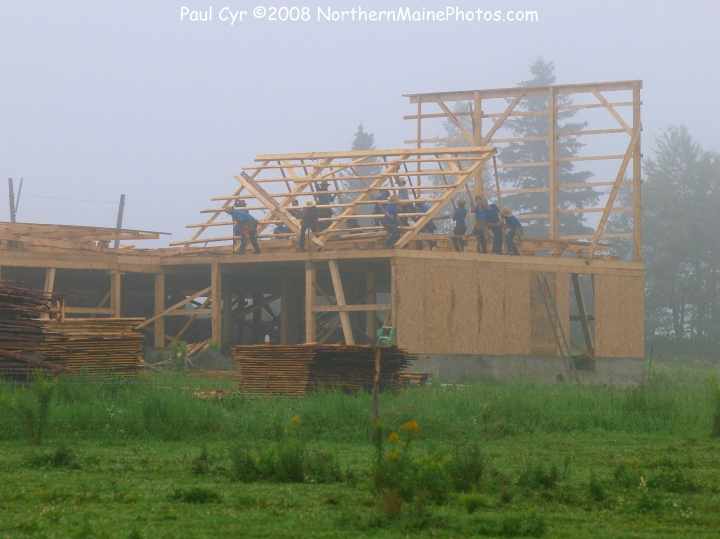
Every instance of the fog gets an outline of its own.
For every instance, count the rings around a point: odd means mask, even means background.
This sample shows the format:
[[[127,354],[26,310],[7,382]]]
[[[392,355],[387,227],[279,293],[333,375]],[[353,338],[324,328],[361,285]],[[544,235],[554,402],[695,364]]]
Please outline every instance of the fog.
[[[233,177],[259,153],[347,150],[361,121],[381,148],[401,148],[410,128],[401,118],[412,111],[403,93],[506,87],[528,78],[528,66],[538,55],[554,62],[558,83],[643,79],[644,153],[653,149],[653,136],[668,125],[685,124],[698,142],[709,148],[720,148],[720,112],[714,90],[720,86],[718,23],[720,3],[709,1],[660,2],[656,1],[526,1],[452,2],[459,10],[536,10],[538,22],[435,21],[431,22],[317,22],[317,10],[384,9],[445,10],[447,3],[432,1],[410,4],[369,1],[308,3],[310,21],[284,22],[253,18],[253,9],[263,3],[167,1],[79,2],[4,1],[0,8],[0,193],[5,193],[7,178],[25,178],[18,211],[18,221],[114,226],[119,194],[127,194],[124,225],[131,228],[172,232],[174,242],[190,236],[184,225],[205,220],[197,211],[211,206],[210,197],[232,193],[237,183]],[[212,22],[180,21],[181,7],[191,10],[213,10]],[[221,8],[248,11],[241,22],[219,21]],[[10,220],[6,193],[0,199],[0,220]]]

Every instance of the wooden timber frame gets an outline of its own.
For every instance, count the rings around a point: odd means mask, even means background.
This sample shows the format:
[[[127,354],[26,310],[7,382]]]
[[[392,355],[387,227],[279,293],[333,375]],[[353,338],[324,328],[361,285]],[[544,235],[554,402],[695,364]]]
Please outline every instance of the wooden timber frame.
[[[406,95],[415,113],[403,117],[416,123],[416,138],[404,141],[420,149],[428,145],[471,146],[499,145],[537,141],[549,141],[549,159],[516,163],[499,163],[497,168],[504,169],[523,167],[549,167],[549,184],[531,189],[499,189],[499,196],[518,193],[547,193],[549,197],[549,214],[517,214],[518,219],[549,219],[549,236],[550,240],[571,239],[590,239],[591,243],[586,260],[591,264],[601,239],[628,237],[633,238],[633,261],[641,262],[642,229],[641,224],[641,135],[642,127],[640,115],[642,80],[627,81],[427,93]],[[597,138],[616,134],[627,135],[627,149],[620,155],[588,155],[569,157],[558,155],[558,138],[565,137]],[[558,163],[572,161],[620,161],[615,178],[581,184],[559,183],[557,175]],[[576,131],[559,131],[557,116],[560,111],[576,111],[598,109],[606,112],[615,127],[607,129],[591,129]],[[558,230],[558,217],[564,213],[601,213],[593,234],[582,236],[560,236]],[[504,130],[506,120],[531,115],[549,116],[547,135],[524,138],[509,136]],[[560,190],[581,188],[590,187],[601,193],[606,202],[602,207],[558,208],[558,194]],[[632,212],[633,229],[629,232],[608,234],[603,231],[612,212]],[[457,138],[423,136],[430,130],[428,123],[437,118],[454,123],[461,136]],[[534,97],[547,97],[547,110],[520,111],[523,100]],[[621,185],[632,189],[632,206],[616,206],[615,202]],[[582,96],[592,96],[594,102],[580,104],[558,105],[558,96]],[[482,174],[478,173],[475,178],[475,195],[498,195],[495,186],[483,187]],[[452,110],[460,101],[468,104],[467,110]],[[487,113],[483,109],[499,104],[499,112]],[[469,117],[471,129],[467,129],[462,121],[463,117]],[[613,94],[615,101],[609,101],[606,94]],[[620,110],[630,111],[624,117]]]
[[[571,344],[587,358],[641,358],[643,354],[643,266],[640,259],[640,81],[628,82],[415,95],[417,139],[411,148],[357,152],[323,152],[261,155],[235,177],[232,194],[212,199],[219,204],[201,211],[209,216],[205,222],[189,224],[193,236],[160,249],[110,248],[110,241],[151,239],[160,233],[57,225],[5,224],[6,237],[0,239],[0,267],[3,279],[24,281],[30,287],[68,294],[67,317],[145,317],[139,328],[146,333],[145,348],[165,352],[185,340],[191,354],[218,344],[227,353],[234,344],[261,344],[267,334],[275,344],[322,343],[374,344],[380,326],[394,326],[399,344],[414,353],[514,356],[555,356],[559,354],[534,284],[539,276],[548,279],[563,325],[579,322],[583,333]],[[523,238],[520,257],[453,250],[449,235],[425,233],[420,229],[432,219],[444,219],[454,197],[469,193],[470,181],[493,169],[503,121],[521,113],[514,108],[529,95],[555,96],[582,92],[599,100],[595,108],[606,111],[621,127],[611,131],[631,138],[614,182],[594,184],[611,188],[604,208],[594,208],[601,216],[594,234],[588,238],[562,237],[557,234],[557,192],[564,187],[551,172],[551,185],[540,189],[554,199],[549,238]],[[598,253],[607,248],[603,229],[611,212],[627,210],[614,205],[620,185],[633,187],[635,261],[624,261]],[[382,218],[373,195],[381,189],[431,208],[422,214],[410,208],[400,215],[411,219],[400,226],[401,237],[394,249],[380,249],[387,233],[375,221]],[[232,224],[225,210],[241,199],[257,218],[261,255],[234,253]],[[335,200],[322,206],[321,229],[311,235],[307,252],[298,252],[299,210],[310,200],[320,201],[319,183],[326,181]],[[423,147],[437,140],[421,138],[427,117],[447,118],[456,125],[469,146],[451,147]],[[629,105],[607,100],[606,92],[632,91],[633,120],[621,117],[615,109]],[[471,100],[474,129],[468,130],[450,108],[459,100]],[[492,185],[474,184],[478,194],[513,193],[493,180]],[[507,103],[502,113],[484,114],[481,104],[496,98]],[[581,279],[592,278],[592,297],[584,296]],[[291,232],[276,235],[272,227],[283,224]],[[552,127],[550,139],[568,135]],[[419,248],[431,240],[439,244],[432,250]],[[570,296],[574,297],[578,313],[570,312]],[[624,180],[632,159],[631,181]],[[601,134],[588,130],[576,136]],[[554,256],[533,256],[541,250]],[[510,166],[499,161],[498,169]],[[547,162],[529,165],[552,166]]]

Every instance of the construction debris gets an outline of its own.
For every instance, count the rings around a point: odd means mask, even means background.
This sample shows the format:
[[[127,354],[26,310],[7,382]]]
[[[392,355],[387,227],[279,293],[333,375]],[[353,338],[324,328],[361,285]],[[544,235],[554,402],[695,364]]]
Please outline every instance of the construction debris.
[[[237,380],[239,388],[249,393],[276,394],[299,397],[322,388],[340,388],[345,391],[352,392],[361,390],[372,391],[375,373],[375,346],[364,346],[302,344],[293,346],[274,345],[235,346],[233,356],[238,365]],[[379,383],[381,390],[393,390],[399,387],[399,374],[416,356],[396,346],[382,346]]]

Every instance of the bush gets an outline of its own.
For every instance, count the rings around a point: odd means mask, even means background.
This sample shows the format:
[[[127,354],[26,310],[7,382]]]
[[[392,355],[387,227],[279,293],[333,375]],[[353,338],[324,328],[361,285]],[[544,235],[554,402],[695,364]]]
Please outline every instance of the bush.
[[[517,484],[522,487],[530,489],[551,488],[555,486],[561,479],[565,479],[568,475],[569,460],[566,456],[562,472],[556,463],[552,462],[548,468],[541,462],[529,462],[524,470],[519,477]]]
[[[605,500],[606,496],[605,490],[603,485],[601,481],[594,475],[591,475],[589,480],[588,487],[591,499],[596,502],[600,502]]]
[[[486,467],[486,460],[477,443],[470,446],[464,446],[456,447],[453,452],[451,458],[447,464],[447,469],[452,481],[455,490],[463,492],[468,492],[479,486],[483,478],[483,473]]]
[[[486,496],[482,494],[467,494],[462,497],[461,500],[463,504],[469,513],[473,513],[479,509],[483,508],[488,506],[488,501]]]
[[[218,503],[222,501],[222,496],[214,491],[203,487],[193,487],[187,490],[176,490],[168,497],[172,501],[180,501],[186,503],[204,504],[207,503]]]
[[[477,534],[482,536],[517,537],[542,537],[547,531],[547,523],[543,516],[533,512],[522,515],[508,515],[500,518],[482,517],[478,518],[475,524],[475,530]]]
[[[61,445],[54,450],[48,453],[44,453],[32,455],[28,460],[28,464],[35,467],[44,467],[61,468],[80,469],[80,464],[76,454],[70,449],[63,445]]]
[[[51,381],[43,375],[37,375],[30,386],[31,390],[24,386],[17,386],[13,388],[12,397],[8,398],[4,392],[0,397],[0,404],[14,412],[25,427],[29,439],[32,443],[40,444],[48,422],[53,391],[58,382],[57,378]]]

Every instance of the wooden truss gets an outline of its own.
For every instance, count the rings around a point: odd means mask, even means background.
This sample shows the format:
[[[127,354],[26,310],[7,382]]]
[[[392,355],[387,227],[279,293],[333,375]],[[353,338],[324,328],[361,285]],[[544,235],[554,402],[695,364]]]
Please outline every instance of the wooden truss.
[[[383,227],[373,222],[384,217],[374,210],[377,202],[373,195],[380,190],[387,190],[401,198],[406,197],[409,203],[424,202],[431,208],[425,213],[417,213],[407,202],[402,217],[410,219],[400,229],[402,235],[395,248],[400,248],[412,240],[429,221],[464,188],[472,176],[482,169],[495,152],[494,147],[474,146],[468,148],[379,150],[293,154],[260,155],[255,160],[259,165],[246,167],[236,178],[240,184],[232,195],[214,198],[221,206],[201,211],[211,215],[207,222],[187,226],[198,230],[190,240],[170,244],[183,247],[181,252],[192,245],[233,241],[233,236],[200,237],[209,229],[222,226],[227,231],[232,222],[227,218],[217,220],[237,200],[246,200],[248,211],[264,211],[266,215],[258,217],[258,237],[274,240],[298,236],[300,232],[300,210],[310,198],[319,203],[318,182],[328,181],[331,186],[326,193],[335,196],[334,202],[320,207],[332,210],[332,215],[320,216],[321,230],[311,238],[316,247],[330,247],[347,240],[356,243],[365,239],[375,243],[378,237],[384,235]],[[284,225],[290,230],[290,234],[274,234],[270,225]],[[377,170],[367,172],[370,166]]]
[[[591,263],[601,238],[633,237],[634,246],[634,261],[641,261],[641,127],[640,114],[642,81],[614,82],[432,93],[410,94],[406,96],[417,107],[416,113],[403,118],[416,122],[416,138],[404,142],[422,150],[423,145],[481,146],[544,140],[549,141],[549,162],[499,163],[497,168],[528,167],[549,167],[549,184],[541,188],[531,189],[500,189],[500,194],[523,193],[549,193],[549,214],[519,215],[518,218],[549,219],[551,240],[591,239],[586,262]],[[590,137],[624,132],[628,137],[628,148],[623,154],[568,157],[558,156],[558,138],[569,136]],[[564,161],[587,161],[592,160],[620,160],[620,166],[613,180],[580,184],[558,183],[557,164]],[[560,110],[605,109],[617,126],[616,128],[563,132],[558,130],[557,114]],[[506,138],[498,134],[507,118],[530,115],[547,115],[550,119],[548,136],[524,138]],[[600,207],[569,209],[558,209],[557,197],[559,190],[587,187],[608,189],[606,205]],[[558,216],[563,213],[585,213],[598,212],[601,216],[594,234],[587,236],[559,236],[558,231]],[[457,127],[461,138],[431,138],[425,135],[427,128],[423,129],[424,122],[434,118],[447,119]],[[611,212],[633,211],[633,228],[631,232],[616,234],[603,234]],[[518,111],[518,106],[523,98],[544,96],[548,97],[548,110],[532,111]],[[558,95],[592,94],[597,103],[558,106]],[[616,207],[615,202],[619,189],[623,184],[633,189],[633,205],[626,207]],[[487,190],[483,187],[481,174],[476,174],[475,194],[497,194],[494,186]],[[629,97],[623,101],[609,102],[603,92],[624,92]],[[492,102],[504,103],[502,112],[485,113],[482,108]],[[470,102],[470,111],[452,112],[449,106],[457,102]],[[631,119],[626,121],[617,110],[623,108],[631,110]],[[462,116],[469,117],[470,131],[461,120]],[[632,172],[625,178],[631,160]]]
[[[116,240],[127,241],[158,239],[160,235],[168,233],[99,227],[47,224],[0,222],[0,250],[21,250],[37,252],[67,252],[74,251],[97,252],[117,252],[110,244]],[[133,246],[120,246],[124,253],[133,251]]]

